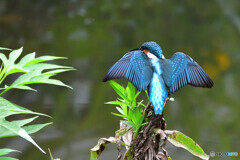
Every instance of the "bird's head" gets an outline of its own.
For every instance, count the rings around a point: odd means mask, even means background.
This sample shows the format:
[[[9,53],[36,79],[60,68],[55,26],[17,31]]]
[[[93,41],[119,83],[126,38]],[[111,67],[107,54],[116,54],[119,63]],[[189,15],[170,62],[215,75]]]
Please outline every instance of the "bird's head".
[[[161,59],[165,59],[164,55],[162,54],[162,50],[160,46],[155,42],[153,41],[148,41],[150,42],[146,42],[141,45],[140,50],[141,50],[146,54],[150,52],[150,53],[154,55],[158,58]]]

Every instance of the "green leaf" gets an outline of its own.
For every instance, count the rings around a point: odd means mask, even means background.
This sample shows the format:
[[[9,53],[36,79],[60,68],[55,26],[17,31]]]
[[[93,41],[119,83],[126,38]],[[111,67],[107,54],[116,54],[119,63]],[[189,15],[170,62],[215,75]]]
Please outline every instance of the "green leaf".
[[[23,127],[24,131],[25,129],[28,134],[32,134],[37,132],[47,126],[53,123],[51,122],[43,124],[38,124],[30,125]]]
[[[122,109],[118,107],[115,108],[120,112],[118,113],[122,113],[120,114],[124,115],[124,113]]]
[[[35,52],[28,54],[23,57],[19,62],[18,65],[22,67],[24,66],[31,61],[35,59]]]
[[[7,67],[6,75],[9,75],[15,73],[19,73],[23,72],[24,74],[24,72],[28,72],[28,70],[25,70],[25,69],[13,64],[11,64],[11,65]]]
[[[109,83],[115,91],[121,98],[126,99],[127,99],[127,98],[124,93],[124,91],[125,89],[120,85],[114,81],[110,80],[112,81],[109,81]]]
[[[18,160],[18,159],[10,157],[0,157],[0,160]]]
[[[1,53],[0,54],[0,58],[2,61],[4,65],[6,65],[8,61],[5,55]]]
[[[66,57],[62,57],[48,56],[43,56],[39,57],[35,59],[30,60],[29,62],[24,65],[27,66],[33,64],[40,63],[41,62],[53,60],[60,59],[68,59]]]
[[[44,75],[53,75],[64,72],[69,71],[75,70],[77,69],[70,68],[68,69],[58,69],[46,72],[44,72]]]
[[[128,82],[127,88],[129,88],[129,96],[131,97],[131,101],[132,100],[136,99],[135,94],[135,88],[132,84],[131,82]]]
[[[34,145],[41,151],[44,153],[46,152],[42,150],[37,144],[29,135],[25,130],[17,125],[17,124],[9,122],[4,119],[0,119],[0,126],[5,128],[18,135],[30,142]]]
[[[23,126],[30,123],[39,117],[40,116],[35,116],[35,117],[23,119],[21,120],[15,120],[14,123],[15,123],[19,126]],[[13,121],[12,120],[12,122],[13,122]]]
[[[51,152],[49,148],[48,149],[51,160],[54,160]]]
[[[15,80],[11,85],[6,87],[4,92],[0,94],[2,94],[7,91],[13,88],[19,89],[30,90],[37,91],[33,89],[30,87],[25,85],[33,84],[37,84],[35,83],[42,84],[49,84],[61,86],[67,87],[71,89],[73,88],[69,86],[58,80],[54,79],[50,79],[51,75],[52,74],[46,75],[46,73],[42,73],[42,70],[35,70],[30,72],[29,72],[22,75]],[[60,71],[62,72],[65,70],[63,69]],[[65,69],[68,70],[70,69]],[[58,70],[57,72],[59,72]]]
[[[90,154],[90,160],[98,160],[99,155],[97,154],[99,153],[91,151]]]
[[[127,117],[124,115],[111,112],[112,115],[113,113],[113,115],[125,118]]]
[[[0,50],[10,50],[11,52],[12,49],[0,47]]]
[[[21,55],[23,48],[23,47],[20,48],[16,50],[13,50],[9,55],[9,61],[11,64],[15,64],[14,63],[19,56]]]
[[[7,58],[4,54],[0,53],[0,58],[2,61],[4,65],[2,70],[0,74],[0,83],[9,75],[15,73],[26,73],[21,76],[20,75],[20,80],[25,80],[21,82],[26,84],[23,84],[18,83],[16,86],[16,82],[8,87],[1,93],[0,94],[1,95],[9,90],[14,88],[17,89],[32,90],[36,91],[30,87],[26,86],[27,83],[28,84],[37,83],[50,84],[67,87],[72,89],[71,87],[65,84],[58,80],[52,79],[50,79],[50,77],[59,73],[66,72],[66,71],[75,70],[71,67],[58,65],[45,63],[40,63],[42,62],[59,59],[67,59],[64,57],[47,56],[43,56],[36,58],[35,57],[35,53],[36,52],[25,55],[16,65],[15,63],[19,56],[21,55],[23,48],[21,47],[20,49],[14,50],[9,54],[9,59],[7,59]],[[41,80],[38,81],[34,80],[34,76],[38,76],[36,77]],[[35,70],[39,70],[39,72],[34,72]],[[33,73],[37,75],[32,75]],[[28,83],[26,82],[29,81]],[[27,87],[22,87],[25,86]]]
[[[5,148],[4,149],[0,149],[0,156],[6,155],[12,152],[21,152],[16,150]]]
[[[115,101],[111,101],[109,102],[105,102],[105,104],[120,105],[118,106],[124,105],[128,105],[128,104],[124,102]]]
[[[209,158],[209,157],[197,143],[189,137],[180,132],[175,130],[174,131],[170,131],[168,130],[164,132],[168,135],[168,136],[167,140],[175,146],[183,148],[187,150],[194,155],[204,160],[208,160]]]
[[[50,123],[40,124],[38,124],[30,125],[22,127],[28,134],[32,134],[37,132],[47,126],[53,123],[51,123],[50,121]],[[6,128],[1,127],[0,130],[0,138],[8,137],[12,137],[17,136],[19,135],[15,133],[10,130],[9,130]],[[11,121],[11,123],[14,123],[21,127],[22,126],[24,125],[20,124],[20,126],[17,121]]]
[[[31,71],[36,70],[43,70],[58,69],[72,69],[72,67],[58,65],[54,64],[43,63],[39,63],[37,64],[32,64],[24,67],[24,69]]]
[[[10,115],[19,114],[23,113],[24,114],[32,114],[44,116],[51,117],[49,116],[41,113],[35,112],[32,111],[15,104],[1,97],[0,98],[0,119],[3,118],[4,118]]]
[[[48,122],[47,124],[35,125],[33,129],[32,124],[30,130],[28,126],[22,127],[21,126],[30,122],[34,120],[35,117],[31,119],[24,120],[12,121],[10,122],[5,119],[7,116],[17,114],[23,113],[28,114],[33,114],[47,116],[47,115],[35,112],[33,112],[29,110],[12,103],[1,97],[0,98],[0,127],[2,136],[6,137],[9,136],[14,135],[18,135],[27,140],[36,146],[40,150],[44,153],[45,153],[36,143],[29,135],[27,132],[32,133],[37,131],[45,126],[49,124]],[[9,135],[8,135],[4,132],[1,131],[6,131],[6,132],[11,134]]]
[[[6,86],[5,89],[9,89],[8,90],[13,88],[18,89],[27,90],[36,91],[36,92],[38,91],[28,86],[19,85],[17,86]]]
[[[124,115],[128,115],[128,109],[127,105],[121,105],[121,107],[124,113]]]
[[[65,84],[59,80],[54,79],[50,79],[50,75],[43,75],[39,76],[31,78],[31,80],[27,82],[21,84],[27,85],[25,84],[32,84],[36,83],[49,84],[61,86],[70,88],[71,90],[72,88],[72,87],[68,85]]]

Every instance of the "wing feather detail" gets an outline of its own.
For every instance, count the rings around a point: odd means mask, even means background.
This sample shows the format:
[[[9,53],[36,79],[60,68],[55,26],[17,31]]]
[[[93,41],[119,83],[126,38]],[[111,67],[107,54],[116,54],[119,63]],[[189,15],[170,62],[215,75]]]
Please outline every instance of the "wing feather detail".
[[[113,79],[120,79],[124,78],[129,80],[139,91],[145,91],[147,87],[151,81],[153,74],[153,69],[149,60],[145,53],[139,50],[135,50],[125,54],[125,55],[110,68],[108,72],[103,79],[103,82]]]
[[[181,52],[176,52],[170,59],[166,59],[162,61],[163,71],[163,77],[164,81],[169,89],[170,93],[173,93],[178,90],[184,86],[188,84],[196,87],[211,88],[214,84],[210,77],[207,74],[198,63],[194,61],[191,57]]]

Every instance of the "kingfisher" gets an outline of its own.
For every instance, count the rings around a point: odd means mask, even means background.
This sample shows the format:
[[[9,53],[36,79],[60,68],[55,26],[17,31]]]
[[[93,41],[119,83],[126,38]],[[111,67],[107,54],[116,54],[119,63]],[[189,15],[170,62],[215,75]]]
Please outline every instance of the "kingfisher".
[[[170,95],[172,94],[186,85],[190,85],[196,87],[211,88],[214,84],[211,79],[198,63],[194,61],[191,57],[184,53],[180,52],[176,52],[170,59],[166,59],[163,54],[161,47],[157,43],[153,41],[149,41],[142,44],[140,48],[132,50],[127,53],[110,68],[107,73],[103,79],[103,82],[114,79],[126,79],[132,83],[138,91],[144,91],[148,88],[149,99],[152,104],[154,111],[156,115],[162,114],[164,106],[169,99]]]

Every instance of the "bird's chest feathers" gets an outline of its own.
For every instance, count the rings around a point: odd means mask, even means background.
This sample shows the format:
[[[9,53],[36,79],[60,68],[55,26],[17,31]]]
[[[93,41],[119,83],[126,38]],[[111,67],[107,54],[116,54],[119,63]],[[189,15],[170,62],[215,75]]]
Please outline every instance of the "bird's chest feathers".
[[[163,74],[162,73],[162,68],[159,62],[159,60],[156,56],[152,54],[152,55],[156,57],[157,58],[151,58],[151,63],[153,67],[155,72],[159,75]]]

